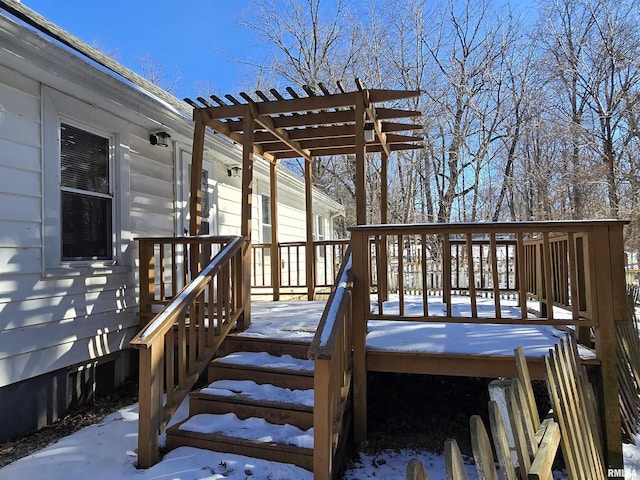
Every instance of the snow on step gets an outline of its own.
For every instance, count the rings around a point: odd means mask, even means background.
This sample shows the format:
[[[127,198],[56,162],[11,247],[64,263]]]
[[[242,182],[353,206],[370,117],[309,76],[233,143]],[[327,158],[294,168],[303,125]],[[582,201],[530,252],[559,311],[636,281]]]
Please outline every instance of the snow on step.
[[[257,384],[256,382],[248,380],[217,380],[207,387],[200,390],[201,393],[212,395],[248,398],[259,401],[267,401],[280,403],[313,407],[314,399],[313,389],[304,390],[284,388],[268,384]]]
[[[309,449],[313,449],[313,427],[305,431],[289,424],[281,425],[270,424],[263,419],[252,417],[241,421],[233,412],[226,414],[198,414],[185,421],[178,429],[203,434],[215,434],[227,437],[244,439],[267,443],[275,443],[291,445]]]
[[[280,356],[275,356],[265,352],[234,352],[216,360],[220,363],[223,363],[279,369],[298,371],[311,372],[315,369],[313,360],[295,358],[287,354]]]
[[[218,452],[183,446],[168,452],[159,463],[146,470],[138,471],[130,477],[142,480],[175,479],[206,479],[245,480],[249,478],[282,480],[286,479],[305,480],[313,480],[312,472],[291,464],[269,461],[230,453]]]

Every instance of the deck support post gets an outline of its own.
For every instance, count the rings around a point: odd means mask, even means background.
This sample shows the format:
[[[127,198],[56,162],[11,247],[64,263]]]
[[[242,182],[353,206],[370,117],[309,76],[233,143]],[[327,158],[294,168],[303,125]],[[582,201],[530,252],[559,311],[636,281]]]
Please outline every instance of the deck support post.
[[[352,303],[353,312],[352,323],[353,352],[354,438],[357,444],[367,439],[367,377],[366,354],[366,338],[367,316],[370,302],[369,295],[369,249],[368,234],[352,230],[351,240],[352,244],[352,266],[354,277]]]
[[[621,421],[617,367],[616,340],[616,324],[624,321],[627,314],[624,269],[624,256],[622,225],[617,224],[596,227],[589,238],[589,263],[596,270],[591,276],[595,283],[592,289],[596,296],[593,300],[593,307],[597,322],[595,329],[596,354],[601,361],[598,389],[604,445],[605,467],[609,469],[623,469]]]

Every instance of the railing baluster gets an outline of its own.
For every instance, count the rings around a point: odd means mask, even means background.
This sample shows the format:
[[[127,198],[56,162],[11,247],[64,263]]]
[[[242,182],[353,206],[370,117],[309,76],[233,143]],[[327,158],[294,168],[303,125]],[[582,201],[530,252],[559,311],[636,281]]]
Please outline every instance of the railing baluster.
[[[491,261],[492,281],[493,285],[494,307],[496,318],[501,318],[501,308],[500,293],[498,273],[497,250],[496,238],[495,233],[490,233],[490,251]]]
[[[181,313],[177,326],[178,330],[178,344],[177,348],[178,356],[178,385],[185,385],[187,374],[187,346],[186,323],[185,313]]]
[[[570,295],[572,318],[575,322],[579,320],[580,305],[578,290],[578,284],[577,277],[578,279],[577,261],[575,243],[575,237],[573,232],[568,232],[568,255],[569,261],[568,276],[568,280],[570,288]]]
[[[466,236],[466,251],[467,255],[468,275],[468,283],[469,293],[471,304],[471,310],[473,318],[477,317],[477,303],[476,294],[475,279],[474,264],[473,249],[472,238],[469,232]]]
[[[171,297],[174,298],[178,290],[178,273],[176,253],[176,244],[171,242]]]
[[[292,248],[288,247],[286,248],[287,254],[287,286],[291,286],[291,249]]]
[[[165,252],[166,244],[160,244],[159,253],[159,259],[158,263],[160,271],[159,292],[161,302],[166,300],[166,275]]]
[[[402,317],[405,313],[404,283],[404,239],[403,235],[398,235],[398,250],[397,254],[398,264],[398,285],[399,307],[399,313]],[[381,274],[384,272],[380,272]]]
[[[426,241],[427,237],[426,234],[422,234],[421,237],[422,252],[420,258],[420,264],[422,272],[422,286],[423,308],[423,314],[425,317],[429,317],[429,313],[428,304],[429,306],[428,297],[427,272],[427,266]]]
[[[189,321],[187,335],[187,374],[191,374],[191,366],[195,363],[196,357],[196,337],[197,319],[199,315],[199,304],[198,297],[196,297],[190,302],[189,313]]]
[[[199,360],[203,356],[205,345],[205,337],[206,333],[205,322],[207,311],[207,303],[206,294],[207,290],[205,289],[200,296],[201,300],[198,306],[198,323],[196,332],[197,336],[197,351],[196,358]]]
[[[381,255],[388,256],[387,249],[385,248],[384,252],[381,251],[379,239],[381,237],[375,236],[371,246],[373,247],[375,254],[375,269],[370,266],[370,270],[375,273],[377,282],[376,283],[376,288],[379,314],[383,314],[383,302],[387,299],[388,291],[385,291],[384,285],[385,287],[388,283],[382,280],[383,277],[388,277],[388,272],[380,270],[388,263],[382,259]],[[370,253],[368,257],[371,257]]]
[[[550,320],[554,319],[553,309],[554,305],[553,298],[553,283],[551,275],[551,255],[549,239],[549,232],[545,231],[543,234],[543,241],[542,250],[543,260],[545,293],[547,310],[546,317]]]
[[[527,258],[525,258],[525,249],[523,237],[523,232],[517,232],[516,256],[516,260],[518,291],[518,297],[521,319],[527,319],[527,284],[528,284],[526,275],[527,271],[526,267],[527,263]]]
[[[451,295],[452,295],[451,288],[451,245],[448,232],[443,235],[443,249],[442,253],[443,263],[443,301],[446,307],[446,316],[451,318],[452,314]]]
[[[170,329],[165,336],[165,361],[164,370],[166,379],[165,379],[167,399],[167,403],[171,404],[175,402],[175,347],[175,340],[174,329]]]

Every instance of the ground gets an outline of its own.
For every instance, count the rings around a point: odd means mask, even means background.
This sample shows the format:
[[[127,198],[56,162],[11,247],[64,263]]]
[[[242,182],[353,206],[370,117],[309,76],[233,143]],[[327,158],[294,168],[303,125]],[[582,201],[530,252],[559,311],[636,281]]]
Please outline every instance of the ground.
[[[102,396],[84,404],[68,412],[66,416],[58,421],[33,433],[17,438],[5,443],[0,443],[0,468],[45,447],[61,438],[71,434],[84,427],[101,421],[107,415],[116,411],[121,408],[137,402],[138,394],[137,382],[127,381],[115,392]]]
[[[486,379],[475,379],[451,377],[371,373],[369,380],[369,440],[365,448],[366,453],[374,454],[384,449],[398,450],[407,448],[441,453],[445,440],[450,437],[456,438],[463,453],[471,455],[469,431],[469,417],[474,414],[479,414],[486,420],[488,395]],[[108,414],[137,401],[137,386],[135,382],[128,382],[117,392],[103,396],[70,412],[61,420],[34,433],[0,445],[0,468],[88,425],[98,422]],[[354,449],[349,454],[356,454]]]

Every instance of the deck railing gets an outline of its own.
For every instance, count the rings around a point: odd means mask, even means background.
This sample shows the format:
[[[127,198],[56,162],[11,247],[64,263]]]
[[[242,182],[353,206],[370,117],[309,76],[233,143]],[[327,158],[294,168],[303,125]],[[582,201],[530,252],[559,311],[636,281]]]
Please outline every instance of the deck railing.
[[[239,237],[179,237],[181,238],[140,239],[141,283],[145,290],[141,295],[140,308],[144,319],[152,317],[138,335],[131,341],[130,346],[139,350],[139,404],[138,467],[147,468],[158,461],[158,435],[187,395],[243,311],[241,290],[242,286],[243,239]],[[159,313],[151,313],[157,306],[164,307]],[[206,266],[199,272],[201,263]]]
[[[353,277],[351,271],[351,253],[348,249],[344,255],[334,288],[331,293],[308,353],[308,357],[314,360],[314,436],[313,471],[315,480],[329,480],[334,473],[335,466],[333,463],[340,440],[346,436],[342,430],[345,424],[344,419],[351,387],[352,369],[352,322],[351,293],[353,285]]]
[[[305,295],[311,287],[312,292],[330,291],[348,244],[348,240],[327,240],[313,242],[314,255],[313,270],[314,285],[307,285],[306,242],[285,242],[279,243],[277,248],[278,256],[275,260],[271,258],[272,253],[271,244],[252,244],[251,264],[252,270],[251,276],[252,294],[257,295],[269,295],[277,297],[281,294],[292,294]],[[274,277],[271,270],[273,265],[280,265],[275,278],[279,280],[274,288]]]
[[[354,289],[353,296],[354,380],[356,441],[366,440],[366,388],[365,339],[368,320],[377,319],[443,322],[555,325],[578,329],[580,340],[588,344],[594,339],[596,357],[600,362],[600,396],[608,455],[615,460],[621,453],[621,429],[618,396],[615,325],[628,319],[624,272],[623,221],[590,221],[399,225],[359,226],[351,229],[353,255]],[[406,308],[410,292],[402,276],[405,264],[417,261],[420,265],[420,275],[425,276],[435,269],[442,272],[441,300],[444,312],[430,312],[429,305],[434,296],[422,295],[417,301],[422,303],[418,312]],[[384,304],[390,297],[389,278],[397,264],[397,311],[385,311]],[[467,295],[465,316],[456,316],[452,307],[453,296],[462,288]],[[494,313],[479,315],[478,303],[481,296],[487,296]],[[538,319],[529,318],[527,300],[533,298],[540,303]],[[515,304],[515,316],[502,314],[507,299]],[[561,315],[551,306],[562,306],[566,312]],[[378,308],[371,312],[372,301],[377,302]],[[416,247],[421,248],[421,254],[415,258]]]

